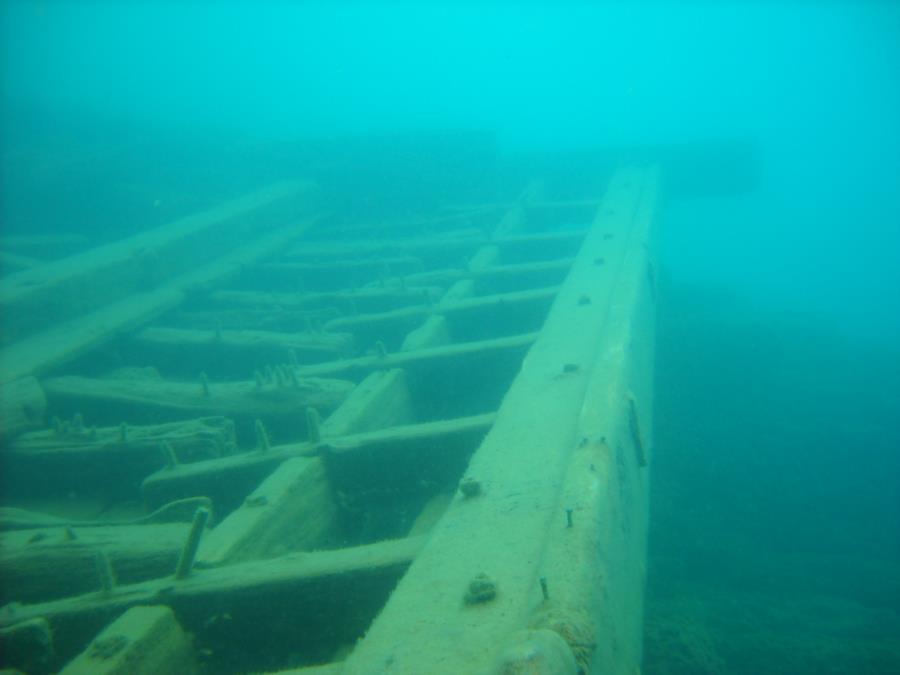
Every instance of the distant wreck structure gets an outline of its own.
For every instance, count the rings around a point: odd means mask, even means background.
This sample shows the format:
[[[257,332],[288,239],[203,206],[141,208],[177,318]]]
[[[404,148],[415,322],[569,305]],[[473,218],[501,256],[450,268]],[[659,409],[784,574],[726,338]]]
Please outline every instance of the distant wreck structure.
[[[466,194],[450,187],[426,210],[383,209],[368,219],[320,176],[278,182],[150,231],[15,272],[0,280],[3,495],[0,544],[2,666],[33,673],[290,673],[294,675],[402,675],[634,673],[640,668],[650,472],[653,462],[653,370],[661,195],[704,188],[698,165],[723,189],[722,153],[685,147],[585,154],[572,161],[531,157],[500,162],[491,181]]]

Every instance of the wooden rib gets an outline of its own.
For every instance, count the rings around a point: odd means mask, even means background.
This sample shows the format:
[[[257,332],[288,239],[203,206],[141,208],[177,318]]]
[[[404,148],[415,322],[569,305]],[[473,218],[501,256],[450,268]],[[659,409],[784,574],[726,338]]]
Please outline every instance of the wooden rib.
[[[250,352],[261,350],[270,352],[276,350],[281,351],[286,361],[289,351],[293,350],[297,355],[309,355],[314,356],[347,354],[352,348],[352,336],[348,334],[311,332],[293,333],[259,330],[238,330],[234,329],[208,330],[189,329],[161,326],[150,326],[133,336],[133,340],[142,345],[157,347],[213,347],[217,345],[233,350],[240,350]]]
[[[260,481],[285,460],[293,457],[315,455],[319,450],[316,445],[307,442],[274,446],[266,452],[254,452],[180,465],[172,469],[161,470],[147,477],[142,487],[145,500],[151,508],[189,495],[204,494],[218,501],[217,491],[225,490],[232,492],[235,484],[250,486],[240,494],[247,494]],[[363,451],[367,448],[390,446],[402,451],[419,446],[423,439],[428,439],[436,446],[440,445],[443,437],[458,435],[489,428],[494,418],[493,413],[424,423],[400,425],[327,439],[335,452]],[[328,428],[327,420],[323,425],[323,430]]]
[[[233,606],[242,599],[253,598],[261,612],[266,612],[266,603],[278,599],[279,606],[290,607],[311,619],[328,608],[361,606],[364,598],[370,603],[374,584],[382,594],[392,588],[421,548],[424,537],[411,537],[338,550],[294,553],[272,559],[246,562],[209,569],[197,569],[186,579],[176,581],[171,577],[118,586],[110,593],[93,593],[29,605],[17,605],[0,615],[0,628],[37,618],[45,618],[52,627],[55,643],[62,650],[76,651],[113,617],[133,606],[163,603],[173,608],[189,629],[202,632],[204,621],[224,607]]]
[[[554,286],[528,290],[472,297],[460,300],[441,301],[435,305],[422,305],[386,312],[359,315],[350,317],[340,317],[327,322],[324,327],[327,330],[352,329],[357,326],[369,326],[376,324],[405,320],[419,315],[423,316],[434,313],[443,314],[461,313],[498,306],[512,306],[552,299],[559,290],[559,286]]]
[[[472,342],[454,344],[403,352],[389,353],[383,356],[373,355],[300,367],[296,369],[300,377],[318,377],[416,365],[451,360],[503,351],[525,349],[537,338],[537,333],[527,333],[512,336]]]

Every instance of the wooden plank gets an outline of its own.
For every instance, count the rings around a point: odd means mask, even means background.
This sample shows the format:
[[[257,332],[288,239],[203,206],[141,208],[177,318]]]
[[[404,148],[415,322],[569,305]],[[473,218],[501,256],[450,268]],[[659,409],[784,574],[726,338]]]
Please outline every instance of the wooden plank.
[[[294,650],[315,649],[316,641],[333,640],[336,631],[346,631],[348,640],[360,634],[422,546],[423,538],[413,537],[336,550],[293,553],[273,559],[244,562],[210,569],[197,569],[186,579],[163,578],[130,585],[118,585],[110,592],[88,594],[41,603],[9,606],[0,615],[0,629],[37,618],[45,618],[51,627],[59,660],[72,658],[108,621],[129,608],[143,605],[164,604],[172,608],[181,623],[203,644],[207,633],[216,629],[214,618],[227,612],[232,618],[226,635],[219,633],[219,648],[228,657],[227,644],[244,645],[247,634],[257,632],[262,625],[271,638]],[[342,623],[320,622],[322,616],[342,617]],[[273,623],[271,613],[274,605],[279,609],[279,621]],[[298,624],[305,627],[302,633],[295,631]]]
[[[322,262],[266,262],[255,266],[248,271],[247,278],[255,284],[264,283],[271,286],[280,285],[292,288],[307,288],[314,291],[325,291],[345,288],[349,286],[360,285],[373,279],[386,279],[396,276],[407,276],[424,270],[424,263],[420,258],[409,256],[398,256],[386,258],[365,258],[353,260],[333,260]]]
[[[327,419],[322,423],[321,436],[325,439],[391,427],[408,422],[413,419],[412,403],[405,373],[402,369],[378,370],[368,375]]]
[[[444,269],[421,272],[405,275],[404,280],[407,285],[426,284],[441,285],[467,279],[490,281],[505,280],[509,283],[514,283],[520,287],[533,283],[547,285],[561,281],[572,264],[572,258],[559,258],[561,259],[543,260],[523,263],[505,264],[492,264],[479,269]]]
[[[493,265],[472,272],[472,276],[477,279],[482,278],[511,277],[536,276],[550,272],[560,272],[564,275],[571,267],[574,261],[571,257],[558,259],[524,263]]]
[[[166,380],[144,370],[122,371],[119,377],[93,378],[78,376],[65,376],[44,379],[43,385],[50,398],[58,404],[66,400],[76,402],[84,408],[102,406],[108,410],[110,415],[122,415],[125,410],[131,419],[144,415],[157,415],[164,412],[175,415],[211,415],[222,414],[234,417],[266,418],[295,415],[306,407],[328,410],[334,409],[353,388],[353,383],[344,380],[320,378],[303,375],[296,383],[261,384],[251,381],[227,382],[202,382],[202,378],[194,383]]]
[[[359,433],[333,439],[323,443],[323,450],[332,457],[340,456],[345,458],[372,452],[377,453],[387,448],[396,449],[400,446],[417,447],[424,443],[437,444],[442,438],[459,434],[467,434],[471,432],[484,433],[489,429],[496,416],[493,412],[467,417],[404,425]]]
[[[217,513],[227,513],[239,506],[250,492],[285,460],[296,456],[311,455],[316,452],[315,446],[309,443],[295,443],[274,446],[267,451],[260,450],[232,455],[213,460],[197,462],[159,470],[147,476],[141,483],[141,492],[146,508],[153,509],[172,501],[202,494],[211,499]]]
[[[427,316],[432,310],[431,305],[425,304],[400,308],[372,314],[361,314],[353,316],[335,318],[325,323],[323,327],[326,331],[351,330],[355,328],[363,328],[370,329],[377,324],[393,324],[397,323],[404,324],[420,317]]]
[[[378,354],[301,367],[297,369],[299,377],[319,377],[407,366],[426,366],[430,363],[451,361],[473,356],[489,355],[493,352],[526,349],[537,337],[536,333],[524,334],[500,338],[392,353],[388,353],[382,356]]]
[[[264,452],[244,453],[214,460],[182,465],[154,473],[143,482],[142,489],[145,501],[150,508],[182,498],[202,494],[212,498],[218,511],[223,503],[235,506],[262,480],[283,462],[292,457],[313,455],[318,452],[318,446],[310,443],[297,443],[275,446]],[[415,424],[400,425],[340,437],[340,445],[363,451],[367,442],[377,445],[388,445],[402,452],[404,447],[417,447],[426,439],[440,447],[441,434],[453,434],[460,430],[469,430],[480,427],[486,430],[493,418],[489,415],[478,415],[470,417]],[[337,432],[350,426],[336,420],[333,429]],[[396,391],[392,385],[384,391]],[[327,420],[323,425],[323,430],[329,425]],[[379,397],[372,397],[376,403]]]
[[[269,331],[224,329],[214,332],[163,326],[152,326],[142,330],[134,336],[135,340],[146,344],[175,346],[181,348],[196,346],[208,347],[218,345],[232,349],[270,349],[280,351],[286,356],[291,349],[299,355],[306,354],[339,354],[348,351],[352,346],[352,340],[349,335],[337,333],[282,333]]]
[[[298,457],[285,461],[246,498],[241,506],[205,536],[198,553],[197,567],[210,567],[247,560],[278,556],[292,551],[307,550],[321,546],[335,530],[336,510],[321,459]]]
[[[346,312],[377,312],[400,308],[412,304],[419,304],[427,293],[436,294],[441,290],[437,287],[427,287],[403,288],[399,286],[386,285],[321,292],[285,293],[241,290],[221,290],[210,293],[205,299],[214,306],[222,305],[263,309],[293,310],[318,307],[333,303],[346,308]]]
[[[105,628],[82,653],[64,667],[59,675],[157,675],[161,673],[177,673],[181,675],[191,675],[198,672],[198,665],[195,659],[189,636],[183,631],[171,609],[165,606],[156,605],[131,608]]]
[[[4,322],[2,342],[9,344],[41,330],[53,329],[57,325],[154,287],[171,278],[190,272],[210,259],[227,253],[243,243],[244,235],[296,216],[309,206],[315,189],[310,183],[284,182],[272,185],[209,210],[98,248],[16,274],[0,280],[0,310],[5,316],[17,316],[16,322]]]
[[[122,526],[88,523],[84,526],[75,525],[0,532],[0,602],[37,602],[100,590],[96,567],[96,555],[102,550],[107,556],[120,583],[134,583],[171,574],[190,527],[185,523],[174,523]]]
[[[280,229],[271,234],[259,237],[230,253],[150,291],[139,292],[75,318],[67,319],[61,313],[52,327],[4,348],[0,353],[0,384],[29,375],[37,375],[82,355],[118,334],[134,329],[181,303],[190,289],[239,272],[250,262],[277,249],[304,232],[316,219],[309,219]]]
[[[413,306],[385,312],[336,318],[326,323],[323,328],[328,331],[347,330],[351,331],[356,327],[370,327],[374,324],[401,322],[405,322],[412,318],[434,313],[445,314],[458,314],[475,313],[500,307],[508,307],[514,311],[520,305],[551,300],[558,291],[558,286],[478,296],[459,300],[442,300],[435,304]]]
[[[240,363],[262,369],[267,364],[295,362],[310,363],[352,354],[354,337],[349,333],[304,331],[300,332],[286,332],[221,328],[203,330],[162,326],[152,326],[142,330],[131,338],[132,345],[148,363],[163,361],[190,365],[195,374],[199,370],[209,372],[241,370],[235,366],[226,367],[222,365]]]

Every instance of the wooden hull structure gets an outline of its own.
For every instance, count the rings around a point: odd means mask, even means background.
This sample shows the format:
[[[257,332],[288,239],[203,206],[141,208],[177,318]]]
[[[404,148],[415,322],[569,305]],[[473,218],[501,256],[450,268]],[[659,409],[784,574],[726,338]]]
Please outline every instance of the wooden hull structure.
[[[653,393],[656,222],[660,196],[659,169],[646,165],[620,168],[582,200],[566,202],[531,183],[511,202],[450,208],[425,217],[353,226],[326,212],[315,184],[281,183],[137,237],[16,273],[0,282],[5,326],[2,336],[4,505],[0,547],[3,665],[37,673],[219,673],[374,674],[637,673],[640,667]]]

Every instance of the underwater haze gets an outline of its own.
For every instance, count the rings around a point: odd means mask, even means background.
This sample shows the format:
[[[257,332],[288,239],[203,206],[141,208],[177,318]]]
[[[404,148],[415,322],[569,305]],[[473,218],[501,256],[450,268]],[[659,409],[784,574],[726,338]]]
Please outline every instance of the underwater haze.
[[[684,164],[668,180],[702,187],[669,195],[661,225],[653,481],[645,627],[645,675],[787,673],[900,674],[900,4],[892,2],[295,2],[3,2],[2,19],[1,236],[74,231],[98,243],[132,234],[314,166],[317,178],[362,166],[345,189],[359,199],[356,209],[378,209],[387,192],[411,211],[446,177],[460,193],[508,158],[609,148],[698,147],[733,142],[752,149],[745,190],[701,189],[716,176]],[[583,178],[572,164],[572,183]]]

